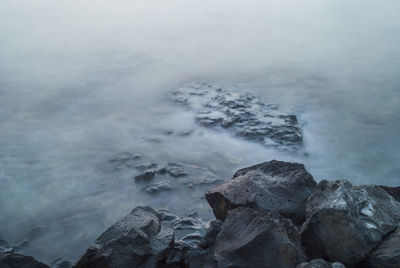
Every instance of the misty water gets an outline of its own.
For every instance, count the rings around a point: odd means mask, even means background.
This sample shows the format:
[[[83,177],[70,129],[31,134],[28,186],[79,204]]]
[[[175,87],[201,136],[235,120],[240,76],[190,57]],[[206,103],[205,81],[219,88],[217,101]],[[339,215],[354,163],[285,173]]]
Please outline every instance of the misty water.
[[[229,179],[238,168],[274,159],[302,162],[316,180],[345,178],[356,184],[400,185],[400,1],[333,1],[323,0],[211,1],[207,0],[137,1],[118,0],[114,1],[53,1],[3,0],[0,4],[0,236],[13,244],[23,241],[31,229],[39,225],[46,225],[48,230],[44,235],[20,251],[50,264],[57,257],[78,258],[91,243],[111,224],[139,205],[151,205],[159,209],[172,204],[182,211],[190,211],[191,204],[179,202],[182,197],[174,195],[148,196],[138,189],[131,174],[116,174],[103,169],[110,159],[123,152],[138,153],[150,161],[183,162],[204,167],[224,179]],[[303,126],[304,146],[302,153],[289,153],[196,125],[192,114],[170,100],[170,92],[191,80],[204,81],[238,92],[249,92],[296,115]],[[170,130],[177,133],[191,130],[190,135],[165,135]]]

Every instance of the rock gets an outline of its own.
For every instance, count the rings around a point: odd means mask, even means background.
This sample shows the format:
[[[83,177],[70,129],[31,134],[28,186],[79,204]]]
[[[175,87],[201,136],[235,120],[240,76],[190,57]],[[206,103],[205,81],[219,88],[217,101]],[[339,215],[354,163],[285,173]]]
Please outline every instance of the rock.
[[[337,262],[329,263],[325,261],[322,259],[314,259],[313,261],[307,262],[302,263],[296,266],[296,268],[347,268],[341,263]]]
[[[73,266],[74,261],[71,260],[66,258],[58,258],[52,263],[51,268],[72,268]]]
[[[261,143],[268,147],[273,146],[293,150],[297,150],[302,146],[303,138],[300,126],[295,115],[285,113],[279,110],[277,106],[263,103],[259,98],[247,93],[239,93],[231,92],[215,86],[202,82],[191,82],[174,91],[172,97],[175,102],[182,104],[196,113],[195,120],[199,125],[215,129],[227,129],[237,135],[253,141]]]
[[[18,251],[27,247],[31,244],[29,240],[26,239],[16,244],[11,246],[11,249],[12,247],[14,251]]]
[[[349,182],[345,180],[338,181],[321,181],[316,189],[307,202],[307,218],[301,229],[302,243],[309,258],[323,258],[329,261],[339,261],[343,263],[348,267],[354,267],[363,261],[370,251],[374,249],[380,242],[385,235],[392,231],[399,225],[400,217],[400,203],[395,200],[385,191],[377,186],[354,186]]]
[[[155,175],[156,172],[153,170],[148,170],[150,171],[145,171],[134,177],[135,180],[139,181],[144,180],[148,180],[152,179]]]
[[[394,187],[382,186],[378,186],[380,187],[390,194],[390,195],[398,201],[400,202],[400,187]]]
[[[114,224],[105,231],[87,251],[81,258],[75,267],[79,268],[82,267],[105,267],[156,267],[159,262],[165,261],[168,251],[172,248],[174,237],[173,230],[169,227],[161,223],[160,215],[149,207],[137,207],[129,214]]]
[[[0,255],[0,267],[3,268],[49,268],[49,266],[45,265],[45,264],[38,261],[32,257],[30,256],[26,256],[12,252],[1,254]]]
[[[222,222],[218,220],[211,222],[204,236],[200,238],[199,242],[196,246],[192,247],[188,250],[186,250],[185,255],[184,261],[187,267],[216,267],[216,263],[214,259],[214,253],[215,241],[217,236],[220,231],[222,226]]]
[[[153,194],[163,191],[167,191],[172,189],[173,188],[171,184],[169,182],[165,181],[161,181],[159,182],[145,186],[145,187],[142,189],[148,193]]]
[[[168,169],[168,173],[172,176],[176,178],[178,177],[187,176],[187,174],[182,167],[172,167]]]
[[[373,250],[370,255],[369,262],[369,267],[374,268],[396,268],[400,267],[400,226],[396,230],[388,234],[378,246],[378,247]]]
[[[251,208],[239,207],[229,212],[216,239],[215,246],[215,259],[219,267],[281,267],[279,268],[293,267],[306,260],[301,248],[300,241],[300,236],[295,225],[289,219],[285,219],[276,214],[269,212],[261,212]]]
[[[137,154],[129,152],[121,152],[123,153],[119,153],[113,157],[114,158],[109,159],[107,163],[103,163],[100,167],[100,169],[106,172],[113,172],[121,170],[127,167],[130,167],[134,165],[136,161],[140,159],[142,157],[138,154]]]
[[[273,211],[291,219],[298,224],[302,223],[305,218],[306,201],[316,186],[316,183],[311,175],[307,172],[302,164],[277,161],[274,160],[269,162],[265,162],[257,165],[242,169],[236,172],[232,180],[228,181],[223,184],[216,187],[206,193],[206,198],[213,210],[215,217],[220,220],[224,220],[229,210],[242,206],[251,207],[256,209]]]

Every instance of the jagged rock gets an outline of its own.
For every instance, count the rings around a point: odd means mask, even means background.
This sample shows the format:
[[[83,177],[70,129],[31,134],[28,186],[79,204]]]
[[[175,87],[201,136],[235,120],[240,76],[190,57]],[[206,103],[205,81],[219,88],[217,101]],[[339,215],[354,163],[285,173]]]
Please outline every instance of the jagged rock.
[[[329,261],[339,261],[350,267],[354,267],[363,261],[369,252],[377,246],[385,235],[392,231],[399,225],[400,217],[400,204],[384,190],[377,186],[354,186],[349,182],[345,180],[338,181],[321,181],[316,189],[307,202],[307,219],[301,229],[302,244],[306,250],[306,254],[312,258],[323,258]]]
[[[259,142],[267,146],[272,146],[295,150],[299,149],[302,145],[303,140],[300,126],[295,115],[287,114],[279,110],[277,106],[263,103],[259,98],[247,93],[240,93],[230,92],[221,88],[202,82],[191,82],[178,89],[173,92],[173,100],[195,111],[196,114],[195,119],[198,124],[207,127],[228,129],[238,136],[254,141]]]
[[[72,268],[73,266],[74,261],[71,260],[66,258],[58,258],[52,263],[51,268]]]
[[[187,267],[216,267],[216,263],[214,259],[214,253],[215,241],[217,236],[220,231],[222,226],[222,222],[218,220],[211,222],[204,236],[200,238],[199,242],[197,245],[190,247],[184,251],[184,262]]]
[[[6,253],[0,254],[0,267],[3,268],[50,268],[47,265],[38,261],[32,257],[19,254],[13,252],[10,252]]]
[[[206,193],[206,198],[213,210],[215,217],[220,220],[224,220],[229,210],[233,209],[240,206],[252,207],[260,210],[267,210],[279,213],[283,216],[291,219],[296,223],[301,223],[305,217],[306,200],[315,188],[316,183],[311,175],[307,172],[302,164],[277,161],[274,160],[269,162],[265,162],[257,165],[242,169],[236,172],[232,180],[228,181],[223,184],[216,187]]]
[[[347,268],[341,263],[337,262],[329,263],[322,259],[315,259],[308,262],[302,263],[296,266],[296,268]]]
[[[400,202],[400,187],[393,187],[383,186],[379,186],[387,192],[394,198],[398,201]]]
[[[400,226],[396,230],[388,234],[378,246],[378,247],[373,250],[370,255],[369,264],[370,268],[396,268],[400,267]]]
[[[272,267],[279,267],[283,268],[290,267],[294,268],[296,265],[306,260],[300,244],[300,236],[295,225],[289,219],[285,219],[276,214],[269,212],[262,212],[246,207],[239,207],[229,212],[216,239],[215,246],[215,258],[219,267]]]
[[[137,207],[129,214],[114,224],[103,233],[81,258],[75,267],[77,268],[114,267],[156,267],[159,262],[165,260],[168,252],[172,248],[174,237],[173,230],[169,227],[161,223],[160,215],[149,207]]]
[[[163,191],[167,191],[173,189],[172,185],[169,182],[165,181],[161,181],[159,182],[145,186],[145,187],[142,189],[148,193],[153,194]]]

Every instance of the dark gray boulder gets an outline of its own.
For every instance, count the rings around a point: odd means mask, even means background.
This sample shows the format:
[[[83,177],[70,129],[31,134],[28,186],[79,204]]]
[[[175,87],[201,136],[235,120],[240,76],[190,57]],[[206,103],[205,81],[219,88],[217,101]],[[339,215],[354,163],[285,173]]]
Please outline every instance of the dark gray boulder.
[[[301,248],[300,241],[300,236],[295,225],[288,219],[283,218],[276,214],[269,212],[261,212],[250,208],[240,207],[229,212],[215,243],[215,252],[214,257],[217,263],[218,267],[249,267],[292,268],[305,261],[305,256]]]
[[[400,267],[400,227],[393,232],[388,234],[379,245],[379,246],[372,251],[370,255],[369,264],[370,268],[396,268]]]
[[[329,263],[322,259],[315,259],[308,262],[302,263],[296,266],[296,268],[347,268],[341,263],[337,262]]]
[[[11,251],[12,252],[4,253],[0,254],[0,267],[3,268],[50,268],[47,265],[38,261],[32,257],[31,256],[27,256],[15,253]]]
[[[173,230],[169,227],[162,224],[158,213],[149,207],[137,207],[129,214],[108,228],[94,243],[81,258],[75,267],[79,268],[112,267],[157,267],[160,262],[164,262],[170,249],[172,248],[174,237]]]
[[[354,186],[349,182],[345,180],[337,181],[321,181],[316,189],[307,202],[307,218],[301,229],[302,243],[309,258],[321,258],[331,261],[340,261],[349,267],[353,267],[363,262],[370,251],[374,249],[380,242],[384,236],[395,229],[400,224],[400,204],[384,190],[377,186]]]
[[[283,216],[291,219],[297,224],[301,224],[305,218],[306,201],[316,187],[316,183],[311,175],[307,172],[302,164],[292,163],[272,160],[274,161],[266,162],[237,171],[232,179],[214,188],[206,193],[206,198],[213,210],[215,217],[220,220],[224,220],[229,210],[242,206],[254,208],[260,210],[266,210],[276,212]]]

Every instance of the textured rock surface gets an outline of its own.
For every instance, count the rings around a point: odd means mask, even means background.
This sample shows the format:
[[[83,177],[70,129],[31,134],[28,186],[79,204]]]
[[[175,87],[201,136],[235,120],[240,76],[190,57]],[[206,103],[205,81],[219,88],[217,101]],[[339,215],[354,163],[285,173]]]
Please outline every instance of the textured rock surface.
[[[114,224],[103,233],[87,251],[81,258],[75,267],[156,267],[157,263],[164,260],[173,244],[174,237],[172,229],[162,224],[159,215],[152,209],[148,207],[137,207],[129,214]]]
[[[400,202],[400,187],[393,187],[383,186],[379,186],[387,192],[394,198],[398,201]]]
[[[228,211],[239,206],[243,206],[255,208],[261,210],[268,210],[279,213],[283,216],[290,218],[296,223],[301,223],[305,217],[306,202],[316,185],[316,183],[311,175],[307,172],[302,164],[277,161],[274,160],[243,169],[236,172],[232,180],[228,181],[223,184],[218,186],[206,193],[206,197],[217,219],[224,220]]]
[[[298,268],[347,268],[341,263],[337,262],[329,263],[322,259],[315,259],[308,262],[302,263],[295,267]]]
[[[49,266],[45,265],[45,264],[38,261],[32,257],[19,254],[11,252],[7,253],[0,253],[0,267],[3,268],[49,268]]]
[[[400,227],[393,232],[387,235],[377,248],[373,250],[370,256],[369,264],[371,268],[391,268],[400,267]]]
[[[247,93],[240,93],[230,92],[221,88],[202,82],[191,82],[178,89],[173,92],[173,97],[174,101],[182,104],[194,110],[196,114],[195,120],[199,124],[206,127],[228,129],[238,136],[254,141],[259,142],[267,146],[275,146],[284,149],[295,150],[302,146],[303,139],[300,126],[295,115],[285,113],[279,110],[277,106],[263,103],[259,98]]]
[[[374,249],[385,235],[392,231],[399,225],[400,217],[400,204],[384,190],[377,186],[353,186],[348,181],[342,180],[340,181],[321,181],[316,190],[309,199],[307,205],[307,219],[301,229],[302,242],[308,256],[312,258],[323,258],[330,261],[340,261],[350,268],[362,262],[370,251]]]
[[[210,267],[217,267],[217,264],[214,258],[215,245],[215,241],[217,236],[221,229],[222,225],[221,221],[216,220],[211,222],[209,227],[205,235],[201,238],[199,242],[196,246],[189,249],[185,252],[185,257],[184,262],[187,267],[195,268]]]
[[[300,236],[294,224],[289,220],[269,212],[260,212],[250,208],[240,207],[229,212],[215,243],[215,258],[219,267],[279,267],[283,268],[288,267],[295,267],[306,259],[300,245]]]

